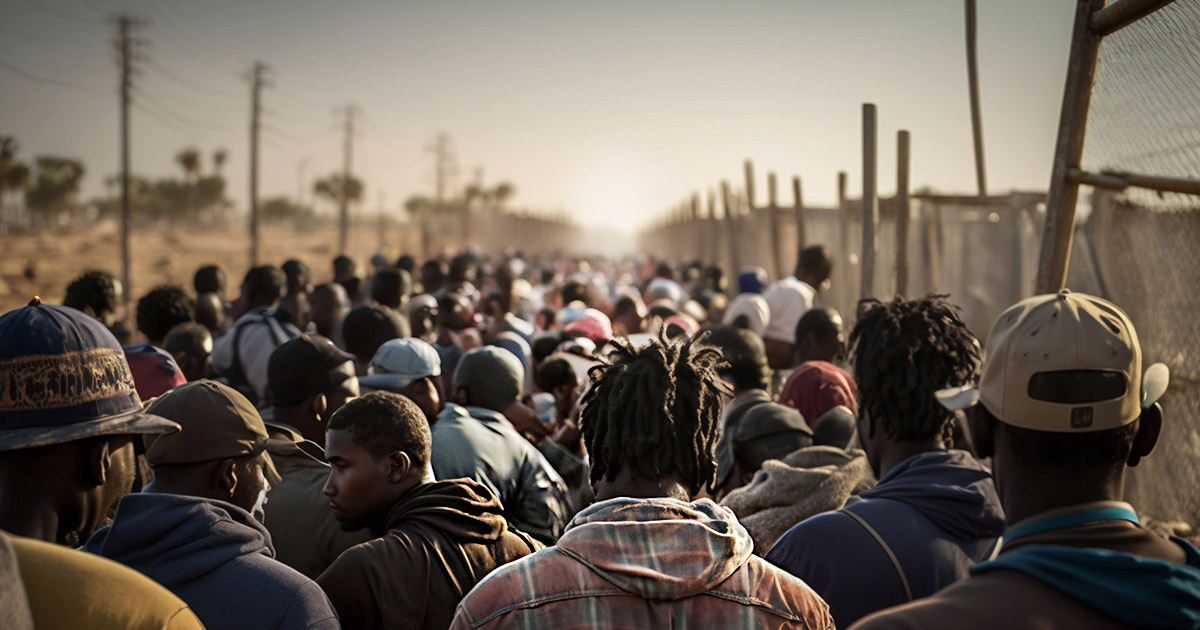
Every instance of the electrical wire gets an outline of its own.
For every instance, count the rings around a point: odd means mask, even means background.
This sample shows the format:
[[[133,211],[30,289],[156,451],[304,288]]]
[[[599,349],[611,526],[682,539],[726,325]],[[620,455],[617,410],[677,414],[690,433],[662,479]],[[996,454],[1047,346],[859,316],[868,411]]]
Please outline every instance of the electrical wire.
[[[21,77],[28,80],[44,84],[75,89],[93,93],[103,93],[106,91],[101,89],[43,76],[29,72],[12,63],[0,57],[0,66]]]

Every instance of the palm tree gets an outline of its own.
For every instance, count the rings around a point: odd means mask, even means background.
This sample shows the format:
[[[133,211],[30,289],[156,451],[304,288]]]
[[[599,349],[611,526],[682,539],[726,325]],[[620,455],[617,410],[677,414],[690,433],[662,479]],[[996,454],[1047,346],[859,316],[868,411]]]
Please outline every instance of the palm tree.
[[[492,198],[497,206],[502,208],[506,202],[514,196],[516,191],[515,186],[509,182],[501,182],[494,187],[490,192]]]
[[[185,180],[189,181],[194,181],[200,170],[200,153],[195,147],[189,147],[179,151],[174,158],[176,162],[184,172]]]
[[[213,151],[212,156],[213,171],[215,175],[220,176],[223,167],[228,158],[228,154],[226,150],[222,148]]]
[[[349,216],[349,204],[361,201],[364,191],[364,187],[362,181],[352,176],[347,179],[341,174],[335,173],[315,182],[313,189],[315,195],[327,199],[339,206],[339,253],[345,253],[347,240]]]
[[[37,164],[37,176],[26,195],[27,203],[31,210],[36,210],[45,218],[52,218],[59,212],[70,208],[80,187],[86,169],[80,161],[66,158],[52,157],[39,157],[35,160]]]
[[[193,213],[195,204],[194,201],[195,183],[198,178],[201,166],[201,159],[199,150],[193,147],[188,147],[179,151],[175,156],[175,160],[184,172],[184,176],[185,182],[188,186],[187,206],[182,210],[189,215]],[[173,212],[170,216],[172,223],[175,217]]]

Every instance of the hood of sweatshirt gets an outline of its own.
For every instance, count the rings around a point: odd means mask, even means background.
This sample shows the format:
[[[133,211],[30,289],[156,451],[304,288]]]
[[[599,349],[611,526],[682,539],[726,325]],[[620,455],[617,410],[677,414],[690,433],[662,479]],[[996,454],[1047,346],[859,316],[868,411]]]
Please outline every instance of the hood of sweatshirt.
[[[685,598],[712,589],[749,561],[754,543],[731,510],[704,499],[689,503],[673,499],[643,499],[617,498],[595,504],[574,517],[556,547],[584,564],[614,586],[645,599],[664,601]]]
[[[257,554],[273,557],[274,552],[267,529],[245,510],[223,501],[191,496],[143,492],[122,497],[112,524],[99,530],[88,540],[83,549],[129,566],[169,589],[200,577],[236,557]]]
[[[910,457],[888,471],[875,487],[858,495],[863,499],[883,498],[902,502],[914,508],[951,534],[963,539],[998,537],[1004,533],[1004,513],[993,482],[991,472],[969,453],[961,450],[926,452]],[[851,499],[846,505],[852,506],[856,499]]]
[[[1171,539],[1183,547],[1188,558],[1185,565],[1102,549],[1044,545],[1028,545],[1004,552],[997,559],[971,567],[971,574],[977,574],[999,569],[1019,571],[1036,579],[1123,625],[1142,628],[1200,628],[1200,551],[1182,539]]]
[[[400,497],[389,510],[386,520],[387,530],[400,527],[407,523],[419,523],[444,533],[462,542],[490,543],[499,539],[507,529],[507,524],[503,516],[503,507],[494,493],[484,485],[468,478],[419,484]]]

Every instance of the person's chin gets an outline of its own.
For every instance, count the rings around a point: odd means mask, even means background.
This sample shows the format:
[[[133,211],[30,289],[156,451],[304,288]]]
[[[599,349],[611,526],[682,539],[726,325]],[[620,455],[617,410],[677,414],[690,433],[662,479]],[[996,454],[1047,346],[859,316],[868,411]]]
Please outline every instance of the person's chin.
[[[365,526],[365,520],[344,513],[336,507],[331,507],[331,511],[334,517],[338,522],[341,528],[345,531],[357,531]]]

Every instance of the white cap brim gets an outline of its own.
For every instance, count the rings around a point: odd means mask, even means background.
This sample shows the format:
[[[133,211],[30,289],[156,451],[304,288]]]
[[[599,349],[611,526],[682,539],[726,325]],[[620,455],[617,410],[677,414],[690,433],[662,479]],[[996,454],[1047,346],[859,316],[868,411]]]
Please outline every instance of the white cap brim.
[[[963,386],[945,389],[935,392],[935,397],[942,406],[951,411],[957,411],[966,409],[972,407],[978,403],[980,399],[980,391],[976,386],[972,385]]]
[[[1169,369],[1164,363],[1155,363],[1147,369],[1142,381],[1142,408],[1146,408],[1157,402],[1166,391],[1169,383]]]

